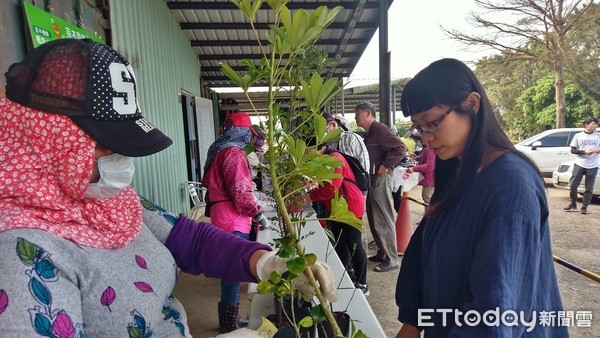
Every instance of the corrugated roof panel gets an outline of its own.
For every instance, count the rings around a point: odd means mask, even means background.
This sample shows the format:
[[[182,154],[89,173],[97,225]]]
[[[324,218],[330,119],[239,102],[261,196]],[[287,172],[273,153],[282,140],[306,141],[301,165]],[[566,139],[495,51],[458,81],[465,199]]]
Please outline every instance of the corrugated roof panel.
[[[201,1],[177,0],[175,1],[166,1],[177,21],[184,25],[191,25],[196,24],[203,25],[201,29],[186,26],[183,30],[191,41],[199,44],[194,49],[205,67],[217,67],[219,60],[209,56],[222,56],[231,65],[237,65],[236,61],[231,59],[231,55],[240,55],[239,59],[260,53],[258,47],[236,45],[235,41],[254,41],[255,37],[242,13],[227,0],[217,1]],[[362,53],[373,36],[378,25],[378,7],[381,0],[373,0],[357,1],[335,1],[346,4],[337,16],[334,23],[322,34],[321,41],[328,41],[328,45],[318,44],[322,48],[343,61],[335,73],[349,75],[356,65]],[[294,8],[311,7],[330,4],[329,2],[316,0],[290,0],[287,5],[294,12]],[[274,15],[270,9],[258,11],[255,22],[258,27],[262,27],[274,21]],[[222,81],[214,79],[213,71],[203,71],[203,80],[211,86]],[[259,28],[259,33],[262,38],[268,30]],[[202,41],[207,41],[206,47],[202,45]],[[220,47],[214,44],[219,42],[223,44]],[[227,24],[234,24],[238,26],[223,26]],[[217,76],[223,77],[222,73],[218,72]],[[245,28],[239,30],[240,25]]]

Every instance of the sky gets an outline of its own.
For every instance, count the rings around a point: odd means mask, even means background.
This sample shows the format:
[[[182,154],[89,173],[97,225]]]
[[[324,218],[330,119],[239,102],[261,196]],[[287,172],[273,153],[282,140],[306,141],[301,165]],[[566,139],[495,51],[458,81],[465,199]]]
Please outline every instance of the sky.
[[[388,49],[391,53],[391,80],[407,77],[413,77],[419,71],[438,59],[449,57],[458,59],[469,64],[494,52],[478,47],[467,47],[447,37],[439,26],[450,30],[454,29],[465,32],[472,32],[474,29],[468,19],[470,13],[479,9],[473,0],[394,0],[388,12]],[[379,75],[379,36],[376,32],[351,75],[346,81],[347,88],[363,85],[377,83]],[[354,112],[346,112],[345,117],[350,121],[354,120]],[[396,119],[404,119],[401,113],[397,112]]]
[[[431,63],[441,58],[450,57],[458,59],[469,64],[494,52],[476,47],[467,47],[447,37],[440,27],[459,30],[465,32],[471,32],[475,30],[468,20],[469,13],[479,9],[473,0],[394,0],[388,12],[388,48],[391,53],[391,79],[411,77]],[[363,85],[377,83],[379,75],[379,37],[376,31],[350,77],[346,79],[346,88]],[[350,122],[354,120],[354,112],[345,112],[346,119]],[[395,118],[403,118],[402,114],[398,112]]]
[[[448,38],[441,29],[440,25],[448,29],[455,29],[468,32],[474,29],[467,19],[470,12],[479,10],[473,0],[394,0],[389,10],[388,17],[388,48],[391,53],[391,79],[413,76],[420,70],[436,60],[446,57],[452,57],[467,62],[476,60],[491,53],[491,51],[473,47],[467,48],[459,43]],[[377,32],[366,49],[349,79],[349,86],[372,83],[378,83],[379,47],[379,38]]]

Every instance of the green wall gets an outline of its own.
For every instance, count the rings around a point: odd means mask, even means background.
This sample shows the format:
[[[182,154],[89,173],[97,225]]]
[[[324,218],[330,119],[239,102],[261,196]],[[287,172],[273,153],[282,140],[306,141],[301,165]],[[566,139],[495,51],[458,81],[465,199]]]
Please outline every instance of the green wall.
[[[189,199],[185,184],[187,180],[186,157],[182,107],[179,101],[179,91],[183,89],[196,96],[200,96],[200,68],[198,59],[187,39],[167,7],[163,0],[117,0],[110,2],[110,12],[113,47],[126,57],[133,66],[138,84],[139,102],[143,114],[148,120],[173,139],[173,145],[162,152],[135,160],[136,172],[133,187],[142,195],[175,213],[187,211],[189,207]]]

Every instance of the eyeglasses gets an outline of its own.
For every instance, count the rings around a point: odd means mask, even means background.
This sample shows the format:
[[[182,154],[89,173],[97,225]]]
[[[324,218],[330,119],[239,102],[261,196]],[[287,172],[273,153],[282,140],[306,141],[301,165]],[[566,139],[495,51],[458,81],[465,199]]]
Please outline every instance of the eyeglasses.
[[[418,132],[422,134],[425,133],[433,134],[437,131],[439,126],[444,120],[453,110],[452,108],[449,108],[444,114],[437,119],[431,122],[427,123],[422,126],[413,126]]]

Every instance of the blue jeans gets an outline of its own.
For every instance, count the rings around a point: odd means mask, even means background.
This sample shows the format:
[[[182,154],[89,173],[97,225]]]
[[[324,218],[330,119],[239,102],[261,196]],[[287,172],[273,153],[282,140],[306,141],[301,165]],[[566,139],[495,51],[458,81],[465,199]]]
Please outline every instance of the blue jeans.
[[[233,306],[237,305],[239,296],[240,288],[240,281],[229,281],[222,279],[221,282],[221,303]],[[249,239],[249,234],[242,233],[238,231],[234,231],[232,234],[247,240]]]

